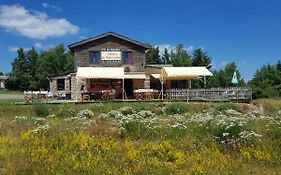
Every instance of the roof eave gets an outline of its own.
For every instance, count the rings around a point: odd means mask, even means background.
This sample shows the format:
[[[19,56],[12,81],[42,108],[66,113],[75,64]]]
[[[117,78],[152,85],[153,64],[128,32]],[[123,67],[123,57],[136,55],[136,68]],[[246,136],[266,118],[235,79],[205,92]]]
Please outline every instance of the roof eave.
[[[122,35],[112,32],[107,32],[109,33],[105,33],[100,35],[94,36],[96,37],[91,37],[87,39],[82,40],[78,42],[68,45],[68,47],[70,50],[76,47],[80,46],[89,42],[90,42],[109,36],[114,36],[120,39],[122,39],[135,44],[140,46],[146,49],[150,49],[152,47],[150,46],[145,44],[138,41],[134,40]]]

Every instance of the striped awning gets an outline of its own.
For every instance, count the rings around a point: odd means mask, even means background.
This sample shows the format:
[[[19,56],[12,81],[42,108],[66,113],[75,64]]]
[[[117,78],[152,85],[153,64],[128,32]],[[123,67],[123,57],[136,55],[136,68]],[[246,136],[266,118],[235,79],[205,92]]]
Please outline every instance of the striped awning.
[[[78,67],[77,72],[77,78],[95,79],[123,79],[124,77],[124,71],[123,67]]]
[[[205,67],[163,67],[161,71],[161,75],[160,78],[166,80],[176,80],[193,79],[197,79],[200,77],[209,76],[213,76],[212,72],[211,72]]]

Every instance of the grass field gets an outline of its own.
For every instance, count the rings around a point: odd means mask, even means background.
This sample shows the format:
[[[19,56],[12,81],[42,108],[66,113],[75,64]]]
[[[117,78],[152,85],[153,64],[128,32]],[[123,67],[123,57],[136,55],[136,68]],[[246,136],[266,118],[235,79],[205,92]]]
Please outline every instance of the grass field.
[[[23,92],[17,91],[3,90],[2,91],[1,89],[0,94],[10,94],[19,95],[23,95]]]
[[[281,174],[281,100],[263,100],[257,100],[256,105],[244,104],[222,103],[153,103],[146,102],[126,103],[65,104],[53,105],[15,105],[15,101],[0,101],[0,174],[240,174]]]

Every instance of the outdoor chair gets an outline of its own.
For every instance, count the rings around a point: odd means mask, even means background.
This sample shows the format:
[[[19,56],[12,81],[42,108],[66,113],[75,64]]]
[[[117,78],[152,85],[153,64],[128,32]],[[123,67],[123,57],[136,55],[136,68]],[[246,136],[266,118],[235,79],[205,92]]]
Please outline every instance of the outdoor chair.
[[[82,101],[85,102],[90,101],[90,94],[88,93],[82,93]]]

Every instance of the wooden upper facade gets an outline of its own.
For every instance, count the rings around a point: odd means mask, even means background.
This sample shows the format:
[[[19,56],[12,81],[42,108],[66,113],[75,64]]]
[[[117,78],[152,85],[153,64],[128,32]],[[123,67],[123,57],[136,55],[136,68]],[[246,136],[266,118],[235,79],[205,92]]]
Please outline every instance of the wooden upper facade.
[[[150,47],[150,46],[129,38],[113,32],[109,32],[103,34],[74,43],[68,46],[74,55],[74,59],[76,70],[78,66],[79,67],[124,67],[124,72],[144,72],[145,60],[145,53]]]

